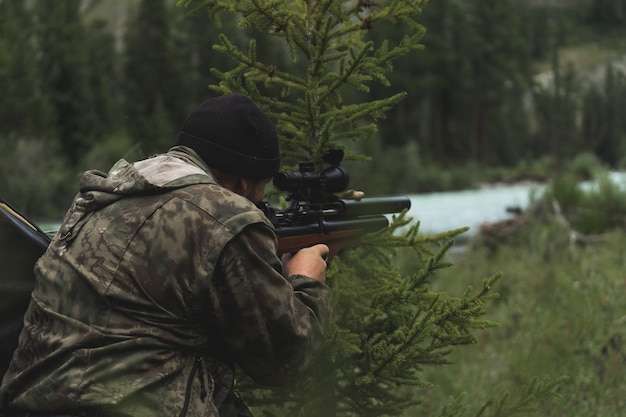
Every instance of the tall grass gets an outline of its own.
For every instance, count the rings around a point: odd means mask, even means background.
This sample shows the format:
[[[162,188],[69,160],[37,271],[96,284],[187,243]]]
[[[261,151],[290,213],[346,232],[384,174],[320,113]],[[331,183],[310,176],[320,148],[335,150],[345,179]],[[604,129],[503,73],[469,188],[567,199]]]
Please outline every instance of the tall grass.
[[[577,185],[560,183],[549,189],[534,211],[519,219],[514,234],[501,239],[500,245],[482,245],[480,238],[455,262],[454,267],[442,270],[432,284],[434,288],[454,294],[463,292],[465,284],[477,276],[488,276],[499,271],[505,274],[498,287],[500,298],[491,304],[488,318],[499,322],[502,326],[480,333],[478,344],[454,351],[455,364],[426,370],[427,378],[438,388],[425,392],[421,415],[438,415],[439,408],[453,397],[466,393],[462,400],[470,415],[478,415],[478,410],[495,392],[520,390],[535,377],[567,376],[568,380],[560,386],[561,400],[548,400],[535,415],[550,417],[626,416],[626,241],[620,222],[603,222],[603,228],[598,228],[597,214],[590,214],[586,221],[582,213],[602,212],[615,218],[624,218],[624,192],[602,180],[598,186],[583,191]],[[569,209],[562,212],[547,211],[545,202],[552,202],[559,196],[564,199],[559,203]],[[593,239],[581,239],[585,236],[572,225],[594,231]],[[576,221],[570,221],[565,216],[575,212]],[[491,416],[489,406],[482,415]]]

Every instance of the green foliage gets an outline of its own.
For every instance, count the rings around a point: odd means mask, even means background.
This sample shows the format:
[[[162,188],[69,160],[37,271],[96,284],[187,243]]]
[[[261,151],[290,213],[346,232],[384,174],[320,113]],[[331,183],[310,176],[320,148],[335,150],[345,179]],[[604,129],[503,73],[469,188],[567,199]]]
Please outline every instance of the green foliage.
[[[461,229],[432,236],[419,234],[419,224],[400,214],[388,228],[364,237],[361,247],[343,253],[332,260],[328,281],[333,293],[334,319],[324,351],[308,372],[290,383],[288,389],[260,389],[246,379],[238,383],[243,397],[258,412],[268,416],[396,416],[420,403],[420,393],[431,385],[421,376],[426,367],[446,364],[453,347],[476,343],[474,330],[496,326],[484,317],[486,304],[494,295],[489,292],[501,275],[495,272],[478,290],[468,287],[460,297],[430,290],[429,284],[441,270],[451,266],[446,257],[456,237],[466,229]],[[251,95],[277,123],[283,154],[288,161],[311,161],[320,166],[323,153],[332,148],[349,148],[343,143],[373,134],[376,123],[405,93],[398,93],[387,98],[344,104],[345,91],[369,91],[369,83],[376,81],[388,86],[387,74],[392,70],[391,60],[418,48],[423,29],[415,20],[423,1],[377,3],[366,1],[350,3],[335,1],[310,2],[248,1],[234,2],[182,0],[178,3],[190,7],[193,12],[205,11],[216,19],[221,12],[240,13],[239,27],[255,26],[283,40],[295,65],[288,73],[276,62],[262,62],[257,59],[256,42],[251,40],[246,51],[241,50],[223,34],[217,47],[237,62],[231,71],[212,71],[221,84],[211,87],[222,93],[238,91]],[[505,397],[495,402],[498,410],[528,410],[538,394],[551,396],[557,381],[531,388],[510,407]],[[365,40],[371,29],[382,22],[401,23],[407,33],[397,42]],[[411,273],[403,273],[394,262],[399,251],[411,253]]]
[[[239,65],[228,71],[211,70],[221,83],[211,88],[222,93],[236,91],[246,92],[271,116],[281,134],[283,158],[290,163],[309,161],[320,164],[322,155],[329,149],[344,148],[343,142],[371,137],[376,130],[376,120],[383,118],[388,110],[405,96],[403,92],[376,101],[343,103],[343,95],[346,90],[368,91],[372,82],[388,84],[387,74],[392,70],[392,63],[397,57],[421,48],[419,41],[425,31],[416,20],[424,1],[392,1],[387,4],[360,1],[348,3],[327,0],[319,2],[244,1],[240,2],[181,0],[179,4],[217,16],[222,12],[237,13],[242,17],[238,23],[240,27],[254,26],[283,40],[293,64],[286,69],[284,61],[266,62],[258,59],[256,40],[250,40],[247,50],[242,50],[223,34],[216,49],[230,55]],[[377,44],[364,38],[380,22],[391,22],[403,25],[408,31],[396,45],[390,45],[387,41]],[[355,157],[348,154],[347,159]]]
[[[611,66],[607,64],[604,85],[598,86],[592,84],[583,94],[583,122],[582,131],[589,150],[597,155],[610,166],[616,167],[623,152],[623,141],[626,129],[626,123],[621,115],[621,111],[626,103],[626,76]]]
[[[565,164],[565,171],[582,180],[587,180],[591,179],[600,173],[605,172],[606,168],[595,154],[591,152],[583,152],[568,160]]]
[[[500,328],[478,334],[481,344],[453,352],[452,357],[458,365],[429,370],[427,375],[439,388],[420,411],[422,415],[435,415],[443,400],[441,392],[466,392],[469,385],[481,386],[483,393],[463,396],[463,409],[479,410],[491,391],[503,388],[512,393],[525,391],[524,387],[538,375],[563,375],[568,379],[558,386],[558,396],[541,401],[540,415],[546,417],[621,416],[626,405],[623,394],[626,384],[622,371],[626,363],[625,339],[626,335],[626,302],[622,296],[624,284],[625,251],[622,230],[610,229],[599,239],[589,241],[571,240],[570,230],[555,217],[542,210],[529,211],[516,236],[491,251],[478,244],[468,247],[468,251],[455,261],[455,268],[442,271],[436,289],[448,291],[460,290],[464,282],[472,276],[500,271],[507,277],[498,284],[500,298],[491,304],[490,317],[502,324]]]
[[[79,10],[80,0],[68,0],[57,3],[39,1],[34,3],[33,11],[38,23],[36,27],[37,33],[38,51],[41,55],[38,60],[39,76],[43,79],[42,88],[46,91],[53,110],[53,122],[56,129],[56,137],[68,161],[73,164],[78,161],[80,154],[88,148],[91,135],[91,129],[97,117],[95,108],[84,105],[93,103],[92,96],[88,48],[88,34],[80,18]]]
[[[104,138],[88,152],[78,166],[82,170],[89,170],[93,169],[107,172],[113,164],[122,158],[130,162],[133,162],[150,156],[142,146],[141,142],[132,143],[130,137],[120,134],[108,136]]]
[[[123,73],[124,77],[124,109],[127,130],[133,141],[141,142],[144,147],[152,152],[163,152],[173,145],[176,135],[187,113],[189,100],[182,93],[186,91],[184,87],[185,73],[178,65],[184,59],[174,48],[174,41],[168,6],[166,0],[141,0],[138,9],[133,15],[132,22],[125,34],[125,44]]]
[[[543,402],[560,397],[558,391],[563,382],[567,380],[566,376],[559,378],[535,378],[512,395],[507,393],[498,399],[489,399],[474,415],[477,417],[497,417],[522,416],[535,414],[541,411],[538,407]],[[468,405],[465,404],[466,394],[462,394],[455,398],[437,414],[437,417],[442,417],[463,416],[470,412]]]
[[[24,211],[34,214],[36,220],[52,214],[56,218],[60,218],[75,192],[75,188],[71,187],[78,181],[78,175],[72,178],[72,174],[62,167],[65,159],[61,157],[59,149],[44,141],[12,135],[0,136],[0,189],[2,193],[2,198]]]
[[[368,155],[376,155],[371,161],[351,161],[343,164],[350,174],[351,182],[358,185],[359,189],[370,195],[382,195],[398,193],[421,193],[445,190],[466,189],[474,187],[479,182],[480,178],[485,176],[485,171],[479,170],[474,166],[464,166],[458,165],[448,170],[442,170],[432,161],[427,158],[422,158],[415,142],[409,142],[403,146],[383,146],[378,142],[373,141],[360,148]]]
[[[48,104],[42,88],[42,80],[36,66],[37,56],[36,52],[31,46],[34,34],[33,25],[33,17],[26,9],[23,2],[0,1],[0,91],[2,91],[2,100],[0,100],[0,133],[4,135],[13,134],[20,136],[32,136],[44,133],[51,127],[52,109]]]
[[[562,220],[576,233],[581,233],[585,235],[602,233],[617,228],[623,228],[625,224],[626,212],[626,193],[624,193],[624,185],[614,180],[606,173],[595,175],[592,182],[582,185],[579,180],[573,177],[565,175],[555,179],[548,187],[544,196],[545,204],[555,206],[558,215],[562,216]]]
[[[431,386],[422,376],[423,368],[450,363],[448,357],[453,347],[475,343],[474,330],[492,327],[496,324],[484,318],[486,302],[496,296],[489,291],[500,277],[497,273],[476,290],[470,287],[459,298],[430,290],[429,285],[439,271],[451,265],[446,259],[454,237],[466,230],[461,229],[432,236],[418,235],[418,224],[409,225],[410,219],[398,215],[390,228],[367,236],[362,246],[347,252],[332,261],[328,281],[333,293],[334,320],[325,349],[311,371],[286,389],[246,391],[244,396],[257,412],[278,416],[398,416],[408,407],[419,404],[420,392]],[[408,275],[401,274],[396,266],[394,254],[401,249],[411,252],[412,265],[417,271]]]

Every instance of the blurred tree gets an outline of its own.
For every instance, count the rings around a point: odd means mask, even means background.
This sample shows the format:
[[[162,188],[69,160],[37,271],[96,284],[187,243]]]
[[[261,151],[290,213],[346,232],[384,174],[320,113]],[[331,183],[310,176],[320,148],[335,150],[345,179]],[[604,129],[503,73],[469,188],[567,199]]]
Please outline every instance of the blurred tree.
[[[192,99],[185,96],[185,80],[187,76],[181,52],[176,50],[172,30],[172,10],[167,8],[171,3],[161,0],[141,0],[129,21],[125,36],[123,75],[124,113],[126,128],[134,142],[140,142],[146,152],[164,151],[173,145],[176,133],[183,122]]]
[[[219,42],[219,34],[226,33],[229,37],[238,31],[234,16],[226,16],[217,24],[209,20],[204,16],[199,14],[179,13],[182,9],[177,9],[177,13],[173,14],[176,29],[173,34],[175,41],[175,49],[181,54],[181,64],[186,75],[183,80],[185,89],[184,94],[187,99],[187,105],[189,112],[197,105],[210,97],[215,96],[215,92],[209,89],[209,85],[218,81],[210,72],[210,68],[216,68],[224,70],[232,66],[233,62],[232,58],[214,50],[213,45]],[[244,45],[248,40],[239,32],[239,36],[232,36],[233,39],[242,38],[239,44]]]
[[[91,90],[91,105],[96,113],[89,133],[96,139],[101,139],[106,136],[113,134],[123,127],[120,108],[121,102],[120,80],[119,69],[117,64],[118,58],[115,48],[115,41],[112,33],[106,22],[102,20],[96,20],[85,28],[87,43],[89,89]]]
[[[626,19],[626,0],[591,0],[588,10],[588,19],[591,24],[600,31],[612,35],[618,30],[623,30]]]
[[[570,66],[563,68],[560,61],[560,48],[564,45],[566,35],[560,21],[554,21],[550,28],[548,41],[551,57],[551,71],[543,83],[536,84],[533,89],[533,102],[537,123],[537,143],[540,155],[548,155],[552,158],[554,171],[560,174],[566,159],[581,151],[582,147],[582,137],[578,128],[577,117],[579,113],[580,82],[574,69]]]
[[[90,146],[94,138],[92,128],[98,121],[98,111],[93,105],[93,91],[90,87],[88,40],[79,12],[80,0],[67,0],[62,2],[36,1],[33,7],[36,17],[38,66],[43,85],[43,89],[53,107],[56,136],[61,145],[63,155],[71,165],[75,165],[81,156]]]
[[[467,62],[459,52],[467,49],[466,38],[458,34],[468,31],[468,12],[463,1],[441,0],[427,4],[423,11],[422,20],[427,28],[423,43],[428,52],[417,56],[408,56],[400,57],[389,75],[392,90],[407,91],[407,99],[400,102],[389,112],[389,118],[380,122],[380,138],[384,145],[401,145],[409,141],[415,141],[420,145],[416,148],[422,158],[433,158],[443,165],[449,160],[459,159],[462,150],[457,148],[452,140],[454,128],[452,121],[459,117],[458,108],[462,106],[454,101],[459,92],[468,88],[467,84],[469,68]],[[380,41],[385,39],[396,40],[402,36],[402,26],[392,24],[378,24],[369,35]],[[387,90],[387,86],[373,85],[372,97],[382,96]]]
[[[524,111],[523,100],[532,78],[530,51],[525,34],[521,32],[521,17],[525,12],[524,7],[511,0],[472,0],[472,31],[465,35],[472,38],[472,45],[469,51],[465,51],[472,66],[471,86],[469,93],[472,98],[470,107],[471,121],[469,134],[469,161],[483,165],[514,164],[519,157],[524,155],[527,147],[528,130],[523,128],[528,116]]]
[[[423,22],[429,30],[423,40],[428,53],[411,60],[399,60],[389,80],[408,92],[408,98],[391,111],[389,120],[381,122],[382,140],[386,143],[403,143],[406,139],[396,137],[403,136],[417,141],[421,158],[433,158],[442,166],[466,162],[488,165],[512,165],[526,152],[528,133],[528,113],[524,106],[525,93],[532,79],[530,48],[522,30],[525,8],[509,0],[489,1],[438,0],[425,6]],[[377,32],[373,36],[394,39],[394,31],[401,30],[396,24]]]
[[[34,25],[32,13],[25,8],[24,2],[18,1],[0,1],[0,89],[2,96],[0,103],[0,140],[8,140],[8,134],[14,134],[14,137],[43,135],[52,125],[52,110],[46,101],[47,97],[42,92],[42,80],[40,75],[37,71],[37,55]]]
[[[604,84],[600,86],[593,84],[585,93],[583,97],[583,113],[582,134],[584,138],[585,148],[591,151],[609,166],[616,168],[621,161],[619,156],[623,154],[623,141],[626,137],[626,122],[621,114],[626,104],[626,76],[611,65],[607,65]]]

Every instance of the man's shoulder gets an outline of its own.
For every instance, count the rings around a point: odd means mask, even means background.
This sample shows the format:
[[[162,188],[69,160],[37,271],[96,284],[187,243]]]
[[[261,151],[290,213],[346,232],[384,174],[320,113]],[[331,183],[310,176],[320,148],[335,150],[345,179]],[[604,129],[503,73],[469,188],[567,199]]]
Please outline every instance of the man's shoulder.
[[[252,202],[246,198],[217,184],[193,184],[173,191],[174,196],[183,200],[193,205],[203,212],[225,225],[239,229],[247,224],[256,223],[264,223],[271,227],[271,222],[267,218],[263,212]]]

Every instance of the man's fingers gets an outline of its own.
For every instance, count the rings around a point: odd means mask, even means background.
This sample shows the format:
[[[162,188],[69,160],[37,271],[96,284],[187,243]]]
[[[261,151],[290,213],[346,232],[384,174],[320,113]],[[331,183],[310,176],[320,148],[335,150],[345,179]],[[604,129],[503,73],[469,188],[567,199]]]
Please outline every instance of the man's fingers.
[[[325,260],[327,259],[330,251],[329,247],[325,244],[318,244],[313,247],[314,248],[319,251],[319,253],[321,257]]]
[[[357,200],[361,200],[364,196],[366,194],[362,191],[353,191],[351,198]]]

